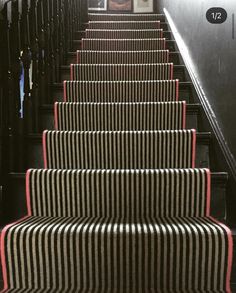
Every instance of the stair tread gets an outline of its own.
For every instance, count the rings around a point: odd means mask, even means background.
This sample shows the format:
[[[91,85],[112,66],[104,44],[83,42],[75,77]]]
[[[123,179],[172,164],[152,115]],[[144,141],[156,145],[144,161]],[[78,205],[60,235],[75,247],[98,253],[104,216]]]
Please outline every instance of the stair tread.
[[[199,145],[208,146],[210,145],[211,141],[212,134],[209,132],[196,132],[197,142]],[[42,141],[42,134],[36,133],[31,133],[26,136],[26,140],[30,143],[30,142],[34,142],[38,144],[40,144]],[[54,130],[49,130],[52,131]],[[128,130],[127,132],[129,132]]]
[[[234,239],[235,242],[236,240],[236,228],[231,228],[232,235]],[[10,222],[1,222],[0,225],[0,233],[5,226],[6,225]],[[22,174],[22,179],[25,179],[25,174]],[[214,176],[213,172],[212,175],[213,176]],[[14,176],[16,175],[12,175],[10,176]],[[13,174],[15,173],[10,173]],[[0,280],[1,282],[1,278]]]

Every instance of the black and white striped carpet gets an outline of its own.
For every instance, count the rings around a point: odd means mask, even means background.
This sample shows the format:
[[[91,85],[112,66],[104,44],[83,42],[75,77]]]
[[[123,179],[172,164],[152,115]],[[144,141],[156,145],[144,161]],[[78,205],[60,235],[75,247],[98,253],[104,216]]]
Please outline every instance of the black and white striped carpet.
[[[165,63],[161,64],[71,64],[71,80],[86,81],[123,81],[156,80],[173,80],[173,63]]]
[[[113,21],[89,21],[88,25],[88,29],[95,29],[112,30],[110,29],[117,30],[138,30],[143,29],[141,30],[148,29],[160,29],[160,21],[134,21],[130,20],[132,21],[117,21],[119,22]]]
[[[64,81],[64,101],[71,102],[161,102],[178,101],[179,95],[179,80],[152,81],[148,80],[146,81]]]
[[[112,30],[105,29],[107,30],[101,29],[86,29],[86,30],[85,34],[86,38],[90,38],[119,39],[126,39],[124,38],[133,39],[142,39],[159,38],[163,38],[163,30],[161,29],[149,29],[143,30],[145,29],[139,30]]]
[[[177,130],[184,129],[186,125],[186,104],[185,100],[180,102],[172,102],[122,103],[55,103],[54,107],[55,117],[55,126],[56,130],[83,131],[130,131],[134,129],[137,130],[168,130],[175,129]]]
[[[121,21],[133,21],[137,23],[142,22],[156,21],[160,21],[161,17],[161,15],[157,14],[116,14],[114,13],[110,14],[104,13],[106,14],[101,13],[97,14],[98,13],[90,13],[89,16],[89,20],[92,21],[101,21],[106,22],[111,21],[119,23]]]
[[[83,40],[82,38],[82,49],[87,50],[109,51],[113,51],[136,50],[142,51],[143,50],[165,50],[166,48],[166,40],[165,38],[161,38],[139,39],[101,39],[97,38],[89,39],[84,38]]]
[[[196,144],[196,130],[173,130],[171,131],[45,131],[43,134],[43,145],[45,168],[62,169],[147,169],[170,168],[190,168],[195,166]]]
[[[80,64],[142,64],[163,63],[169,63],[169,50],[159,50],[137,51],[94,51],[79,50],[77,53],[77,63]]]
[[[144,292],[230,292],[230,280],[232,260],[232,235],[228,228],[210,216],[211,182],[210,169],[195,169],[196,149],[196,130],[186,129],[186,103],[179,100],[179,80],[173,80],[173,64],[169,65],[169,54],[165,39],[156,39],[156,34],[162,35],[160,16],[155,14],[138,15],[134,14],[89,14],[90,20],[85,38],[82,42],[82,50],[77,52],[77,64],[71,65],[72,81],[64,81],[64,102],[55,103],[55,131],[43,131],[43,147],[45,170],[28,170],[26,178],[26,194],[28,214],[25,218],[5,227],[1,234],[1,258],[4,281],[4,292],[125,292],[129,293]],[[107,22],[109,31],[102,37],[100,31]]]

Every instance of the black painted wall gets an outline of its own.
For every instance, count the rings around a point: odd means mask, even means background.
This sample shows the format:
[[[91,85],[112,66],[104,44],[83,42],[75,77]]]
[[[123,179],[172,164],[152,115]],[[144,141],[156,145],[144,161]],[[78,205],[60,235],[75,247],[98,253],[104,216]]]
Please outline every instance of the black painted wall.
[[[162,12],[164,7],[167,9],[184,41],[188,48],[200,82],[203,88],[211,106],[231,152],[236,159],[236,19],[235,22],[235,39],[233,39],[232,32],[232,16],[235,12],[235,20],[236,18],[236,0],[174,0],[159,0],[155,2],[158,12]],[[206,21],[206,11],[211,7],[216,7],[216,6],[225,8],[228,14],[228,18],[226,22],[222,24],[211,24]]]

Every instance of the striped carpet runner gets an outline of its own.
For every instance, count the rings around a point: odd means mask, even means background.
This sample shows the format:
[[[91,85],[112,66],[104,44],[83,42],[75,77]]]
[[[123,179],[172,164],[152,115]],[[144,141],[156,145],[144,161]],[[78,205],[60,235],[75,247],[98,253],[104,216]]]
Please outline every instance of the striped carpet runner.
[[[138,51],[147,50],[165,50],[166,48],[166,42],[165,38],[161,38],[141,39],[101,39],[96,38],[92,39],[82,39],[82,48],[85,50],[92,50],[109,51],[140,50]]]
[[[179,80],[173,80],[173,64],[169,63],[169,53],[164,39],[158,39],[161,16],[154,14],[89,14],[90,21],[86,33],[86,38],[82,40],[82,49],[77,52],[77,64],[71,65],[71,81],[64,81],[64,102],[56,102],[54,108],[56,130],[43,132],[43,147],[45,170],[28,170],[26,178],[28,216],[5,227],[1,235],[1,257],[4,281],[4,292],[164,292],[230,292],[230,280],[232,257],[232,238],[230,230],[210,216],[211,174],[209,169],[195,169],[196,149],[196,130],[186,129],[186,103],[179,100]],[[99,29],[107,29],[103,36]]]
[[[169,50],[160,50],[138,51],[94,51],[79,50],[77,53],[77,63],[80,64],[141,64],[162,63],[169,63]]]
[[[102,81],[128,81],[151,80],[173,80],[173,63],[166,63],[162,64],[71,64],[71,80],[88,81],[95,81],[93,80]]]
[[[9,287],[44,288],[45,292],[170,292],[174,289],[180,289],[173,292],[197,292],[192,289],[197,288],[203,292],[212,292],[212,288],[224,288],[227,276],[228,240],[226,229],[208,217],[208,203],[210,176],[208,170],[161,170],[131,171],[87,170],[72,171],[64,170],[30,170],[27,175],[29,218],[4,230],[3,244],[5,248],[4,260],[7,264],[7,279]]]
[[[173,130],[171,131],[97,131],[93,132],[83,131],[79,132],[57,131],[45,131],[43,135],[43,144],[45,168],[60,169],[147,169],[170,168],[190,168],[195,166],[196,133],[195,130]]]
[[[90,21],[112,21],[116,22],[125,21],[134,21],[138,23],[143,21],[145,22],[154,21],[158,21],[163,18],[163,16],[159,14],[107,14],[99,13],[101,14],[94,13],[90,13],[89,16]]]
[[[149,81],[64,81],[64,101],[67,102],[165,102],[178,101],[179,95],[179,80],[153,81],[147,80]]]
[[[97,131],[134,130],[159,130],[184,129],[186,124],[186,101],[181,102],[165,102],[127,103],[55,103],[54,107],[55,119],[55,128],[58,130]]]
[[[88,29],[101,29],[105,30],[109,29],[122,30],[129,30],[150,29],[160,29],[160,21],[121,21],[117,22],[111,21],[89,21],[88,25]]]
[[[86,38],[98,38],[103,39],[101,38],[108,39],[122,39],[126,38],[131,39],[143,39],[158,38],[162,38],[163,36],[163,30],[159,29],[136,30],[112,30],[96,29],[86,29],[85,34]]]

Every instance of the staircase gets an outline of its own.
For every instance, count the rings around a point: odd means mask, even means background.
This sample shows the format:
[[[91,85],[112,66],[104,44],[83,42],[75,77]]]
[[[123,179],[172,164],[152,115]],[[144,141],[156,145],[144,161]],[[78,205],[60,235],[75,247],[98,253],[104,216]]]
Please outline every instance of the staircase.
[[[192,87],[171,33],[163,15],[91,14],[85,31],[76,32],[73,44],[74,52],[68,53],[68,65],[61,66],[62,82],[53,85],[53,95],[54,105],[45,104],[40,107],[40,129],[43,134],[32,134],[27,137],[27,174],[10,173],[8,207],[17,218],[28,215],[3,229],[1,239],[1,256],[5,291],[16,292],[97,292],[230,292],[230,284],[236,277],[231,271],[233,248],[232,232],[223,223],[225,219],[225,198],[227,173],[210,172],[211,156],[210,151],[211,133],[202,131],[201,122],[201,105],[194,103]],[[15,205],[11,205],[13,196]]]

